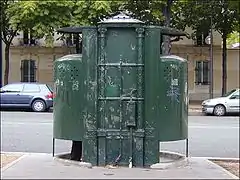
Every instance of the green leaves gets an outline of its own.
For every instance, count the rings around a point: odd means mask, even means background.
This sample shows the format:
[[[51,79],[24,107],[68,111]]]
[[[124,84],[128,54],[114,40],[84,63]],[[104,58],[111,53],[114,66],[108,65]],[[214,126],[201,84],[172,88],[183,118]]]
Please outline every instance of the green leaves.
[[[70,23],[68,24],[73,25],[93,25],[100,21],[103,18],[107,16],[112,12],[111,9],[111,1],[100,1],[90,0],[87,0],[83,1],[77,1],[74,7],[74,10],[72,14],[72,18]]]
[[[147,24],[163,25],[164,20],[163,9],[166,5],[168,0],[146,0],[142,1],[130,0],[112,1],[80,0],[55,0],[51,1],[47,0],[40,0],[30,1],[20,0],[16,1],[12,0],[1,0],[1,7],[5,7],[4,2],[7,7],[4,11],[4,16],[5,26],[1,21],[1,26],[8,27],[8,29],[17,30],[31,29],[36,37],[50,37],[56,29],[66,26],[95,25],[102,19],[115,14],[119,11],[128,11],[132,13],[132,16],[143,21]],[[235,30],[239,30],[238,22],[239,14],[239,2],[231,0],[226,0],[225,4],[222,0],[211,0],[207,2],[203,2],[199,0],[192,0],[178,1],[174,0],[172,4],[171,9],[172,16],[171,21],[171,27],[175,27],[181,29],[185,29],[186,26],[192,27],[195,30],[199,30],[204,31],[210,27],[210,16],[213,15],[214,28],[221,33],[226,29],[228,34]],[[222,11],[225,5],[227,9],[223,15]]]
[[[166,4],[166,0],[157,0],[159,1],[151,0],[144,0],[139,1],[133,0],[125,0],[127,1],[122,1],[121,7],[120,5],[121,10],[126,10],[130,12],[131,12],[133,17],[142,21],[146,23],[147,24],[151,24],[160,25],[163,23],[164,19],[162,12],[162,10],[165,4]]]
[[[239,41],[240,33],[236,31],[232,32],[234,33],[229,34],[227,41],[228,46],[231,47],[231,45],[235,43],[239,43]]]
[[[176,24],[181,24],[181,22],[184,26],[188,26],[193,28],[194,30],[205,31],[210,28],[210,18],[212,15],[213,21],[213,26],[215,30],[222,34],[225,30],[227,34],[229,34],[235,30],[236,30],[239,18],[239,10],[236,6],[232,5],[236,3],[230,0],[217,0],[219,1],[213,0],[209,0],[208,2],[204,2],[200,0],[195,0],[193,1],[191,0],[183,2],[184,1],[176,1],[174,5],[174,8],[173,19],[177,20]]]

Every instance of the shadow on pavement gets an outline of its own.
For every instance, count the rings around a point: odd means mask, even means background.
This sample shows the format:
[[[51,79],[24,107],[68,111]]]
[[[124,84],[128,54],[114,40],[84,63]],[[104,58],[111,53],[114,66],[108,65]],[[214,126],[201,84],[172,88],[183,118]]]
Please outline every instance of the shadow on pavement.
[[[10,112],[16,112],[14,111],[19,112],[33,112],[33,113],[35,112],[31,110],[33,109],[27,108],[6,108],[0,107],[0,111],[1,111],[5,112],[3,111]],[[48,110],[50,111],[45,111],[45,114],[47,112],[52,113],[53,111],[53,109]]]
[[[224,117],[228,117],[235,116],[233,117],[238,116],[240,116],[240,113],[229,113],[224,116],[219,116],[220,117],[218,118]],[[214,116],[213,114],[206,114],[208,115],[204,114],[203,115],[203,116],[207,116],[218,117],[218,116]]]

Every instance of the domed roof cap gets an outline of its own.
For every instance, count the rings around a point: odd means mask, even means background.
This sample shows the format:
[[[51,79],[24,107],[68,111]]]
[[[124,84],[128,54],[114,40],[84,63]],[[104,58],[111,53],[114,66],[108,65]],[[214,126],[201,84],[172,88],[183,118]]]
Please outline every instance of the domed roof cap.
[[[137,19],[135,19],[129,16],[124,13],[121,12],[121,13],[110,18],[104,20],[99,23],[144,23],[144,22]]]

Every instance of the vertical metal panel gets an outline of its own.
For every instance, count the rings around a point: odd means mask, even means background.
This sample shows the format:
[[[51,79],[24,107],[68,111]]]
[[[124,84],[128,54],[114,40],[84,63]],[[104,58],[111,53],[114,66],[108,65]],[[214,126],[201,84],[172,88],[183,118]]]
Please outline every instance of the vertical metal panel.
[[[96,166],[97,162],[97,138],[96,140],[97,134],[96,135],[97,127],[97,103],[96,105],[97,99],[97,28],[84,28],[82,31],[82,43],[83,61],[85,66],[82,67],[82,72],[85,73],[86,78],[84,82],[86,88],[81,90],[84,95],[84,101],[80,101],[77,103],[81,103],[84,105],[83,114],[84,129],[83,152],[83,160],[91,163]]]
[[[158,146],[157,131],[159,131],[157,123],[160,119],[159,107],[159,103],[161,100],[159,94],[161,92],[160,75],[160,29],[153,28],[149,27],[150,28],[146,28],[145,37],[145,88],[144,92],[145,98],[145,106],[144,104],[145,112],[145,136],[146,134],[144,147],[145,155],[144,160],[146,165],[150,165],[158,162],[159,149]]]
[[[82,55],[67,55],[55,61],[54,66],[54,91],[55,95],[54,102],[54,107],[53,111],[54,115],[54,138],[64,139],[69,140],[83,140],[84,130],[84,114],[85,104],[81,102],[86,102],[85,95],[87,91],[85,82],[87,78],[87,76],[84,70],[86,64],[82,60]]]
[[[144,134],[142,129],[143,125],[142,111],[143,103],[143,68],[144,68],[142,55],[143,37],[143,29],[136,30],[134,27],[124,28],[115,27],[115,28],[108,27],[107,30],[99,27],[100,34],[99,39],[99,53],[98,70],[99,74],[98,85],[98,106],[99,110],[98,129],[98,155],[99,165],[105,165],[114,162],[118,157],[122,157],[118,164],[127,165],[131,161],[137,165],[143,165],[143,137],[138,134]],[[137,146],[138,150],[134,151]],[[140,156],[141,160],[137,160]],[[104,35],[100,32],[105,33]]]
[[[158,139],[161,141],[172,141],[186,139],[187,137],[187,125],[188,127],[187,120],[188,119],[187,112],[188,112],[187,108],[188,104],[187,78],[187,62],[185,59],[175,56],[162,56],[161,59],[161,82],[160,80],[161,87],[161,91],[158,95],[161,97],[159,109],[161,114],[159,119],[158,126]]]
[[[97,109],[98,129],[98,165],[105,165],[106,157],[106,147],[105,128],[105,114],[106,101],[99,101],[99,98],[97,101]],[[101,66],[103,67],[98,66],[98,64],[105,64],[106,53],[105,50],[105,43],[106,45],[105,38],[107,29],[105,28],[99,28],[98,31],[99,31],[98,42],[99,43],[98,50],[99,48],[98,57],[97,70],[98,76],[97,83],[98,81],[98,86],[97,93],[98,93],[97,97],[100,98],[104,98],[105,96],[105,67]],[[98,128],[101,127],[100,129]]]

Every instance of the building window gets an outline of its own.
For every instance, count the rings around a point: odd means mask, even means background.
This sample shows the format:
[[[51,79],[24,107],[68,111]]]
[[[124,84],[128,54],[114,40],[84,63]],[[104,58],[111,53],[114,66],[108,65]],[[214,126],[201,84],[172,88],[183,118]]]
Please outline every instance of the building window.
[[[69,46],[73,46],[77,44],[78,42],[79,44],[79,35],[77,34],[69,34],[66,39],[66,44]]]
[[[34,39],[32,34],[31,31],[26,30],[24,31],[23,32],[23,44],[26,45],[36,45],[36,40]]]
[[[206,39],[209,34],[209,32],[205,30],[204,32],[199,30],[197,30],[196,33],[195,41],[195,45],[200,46],[204,46],[208,45],[205,40],[206,40]]]
[[[196,62],[195,75],[195,83],[198,85],[208,85],[209,83],[209,61],[198,61]]]
[[[76,50],[77,52],[75,53],[81,54],[82,52],[82,40],[80,35],[78,34],[69,34],[66,38],[66,45],[69,46],[76,46]]]
[[[36,82],[36,67],[35,63],[36,64],[35,60],[22,60],[21,63],[21,82]]]

